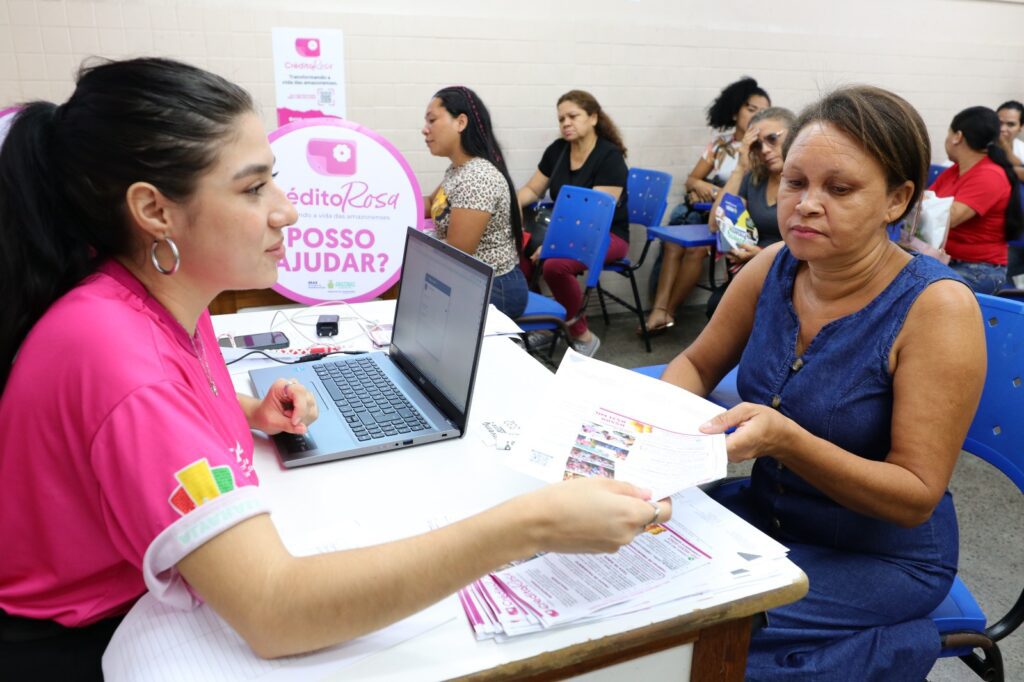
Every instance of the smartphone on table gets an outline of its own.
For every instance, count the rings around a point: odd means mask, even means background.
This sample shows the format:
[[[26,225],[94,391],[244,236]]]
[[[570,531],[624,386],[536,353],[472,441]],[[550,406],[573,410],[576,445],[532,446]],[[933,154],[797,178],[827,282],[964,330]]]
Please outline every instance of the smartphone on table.
[[[282,332],[278,331],[272,332],[237,335],[233,337],[235,347],[243,349],[255,350],[287,348],[290,344],[288,337]]]

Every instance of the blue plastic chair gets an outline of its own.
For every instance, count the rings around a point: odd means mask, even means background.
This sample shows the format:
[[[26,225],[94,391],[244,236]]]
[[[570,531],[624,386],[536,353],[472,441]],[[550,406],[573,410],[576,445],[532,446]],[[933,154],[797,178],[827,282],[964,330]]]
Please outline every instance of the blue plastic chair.
[[[1003,473],[1024,493],[1024,378],[1024,302],[978,294],[985,325],[988,367],[986,380],[979,406],[963,446],[964,450],[983,459]],[[1006,614],[992,624],[958,576],[947,598],[931,615],[942,638],[942,657],[958,656],[984,680],[1004,680],[1003,662],[997,643],[1014,631],[1024,620],[1024,591]]]
[[[569,326],[576,321],[586,308],[591,291],[596,287],[610,243],[610,229],[616,203],[611,196],[603,192],[567,185],[560,190],[542,246],[540,267],[546,258],[571,258],[583,264],[587,272],[587,276],[580,313],[572,319],[567,319],[564,307],[547,297],[530,291],[526,311],[515,321],[525,331],[545,329],[555,332],[555,338],[548,351],[547,358],[553,357],[555,346],[560,335],[570,344]],[[528,336],[524,335],[527,351],[533,353],[529,345]]]
[[[705,247],[710,247],[710,257],[708,269],[708,285],[698,283],[696,286],[713,292],[715,288],[715,268],[718,239],[716,234],[711,232],[708,225],[684,225],[659,226],[648,229],[648,240],[656,238],[663,241],[677,244],[686,248]]]
[[[707,397],[711,402],[728,409],[741,402],[736,384],[738,368],[734,367],[711,392]],[[634,368],[633,371],[659,379],[667,365],[661,364]]]
[[[672,181],[672,175],[664,172],[640,168],[630,168],[627,182],[627,206],[630,223],[641,225],[648,229],[660,224],[667,209],[667,200]],[[633,296],[633,303],[628,302],[609,292],[603,290],[599,282],[597,288],[598,296],[605,324],[610,322],[605,301],[606,296],[618,303],[637,315],[642,338],[648,353],[652,350],[646,323],[645,313],[634,274],[644,263],[652,238],[648,236],[639,260],[635,264],[627,257],[603,265],[603,270],[616,273],[629,279]]]
[[[946,170],[947,166],[939,164],[931,164],[929,167],[929,171],[927,185],[929,187],[933,184],[936,178],[945,170]]]

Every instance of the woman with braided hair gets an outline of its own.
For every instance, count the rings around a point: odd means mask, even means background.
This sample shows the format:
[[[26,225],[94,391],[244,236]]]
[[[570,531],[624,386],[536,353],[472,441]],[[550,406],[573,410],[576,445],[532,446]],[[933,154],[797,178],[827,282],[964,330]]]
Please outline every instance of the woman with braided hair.
[[[427,217],[433,219],[437,237],[492,266],[495,275],[490,302],[509,317],[516,318],[525,310],[527,299],[527,281],[518,266],[522,237],[522,221],[513,186],[499,145],[494,135],[488,110],[475,92],[465,86],[449,86],[438,91],[428,105],[422,132],[431,155],[447,157],[451,162],[441,183],[427,201]]]

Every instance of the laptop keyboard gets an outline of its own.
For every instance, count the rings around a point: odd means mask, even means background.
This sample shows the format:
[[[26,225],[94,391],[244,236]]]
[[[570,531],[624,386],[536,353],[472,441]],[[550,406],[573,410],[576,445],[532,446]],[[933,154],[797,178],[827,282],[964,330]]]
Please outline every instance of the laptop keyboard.
[[[418,432],[428,429],[428,424],[418,409],[409,402],[374,361],[369,358],[346,362],[325,363],[315,366],[315,371],[348,424],[359,441]]]

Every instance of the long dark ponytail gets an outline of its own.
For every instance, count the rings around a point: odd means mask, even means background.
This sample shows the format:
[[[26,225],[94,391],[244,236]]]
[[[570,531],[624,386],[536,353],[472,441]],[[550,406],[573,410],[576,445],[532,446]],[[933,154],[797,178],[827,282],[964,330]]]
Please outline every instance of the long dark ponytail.
[[[1010,195],[1005,212],[1004,233],[1007,241],[1017,239],[1024,230],[1024,216],[1022,212],[1020,184],[1015,172],[1005,152],[998,144],[1000,125],[996,112],[985,106],[974,106],[963,110],[954,117],[950,126],[951,131],[962,133],[966,144],[974,151],[986,153],[989,158],[1003,169],[1010,184]]]
[[[109,257],[129,255],[138,246],[126,213],[125,197],[128,186],[139,181],[150,182],[172,200],[185,200],[193,193],[198,177],[215,161],[221,142],[232,134],[238,116],[253,109],[248,93],[220,77],[183,63],[161,59],[137,59],[84,66],[78,73],[76,90],[63,106],[37,100],[24,106],[16,116],[0,151],[0,296],[5,308],[0,318],[0,390],[5,386],[16,351],[33,325],[52,303]]]
[[[515,186],[508,171],[500,146],[494,134],[489,113],[483,102],[475,92],[465,86],[448,86],[433,95],[454,118],[465,113],[469,122],[460,135],[460,140],[463,150],[470,156],[484,158],[493,164],[503,176],[508,184],[510,196],[510,219],[516,254],[521,254],[523,240],[522,219]]]

